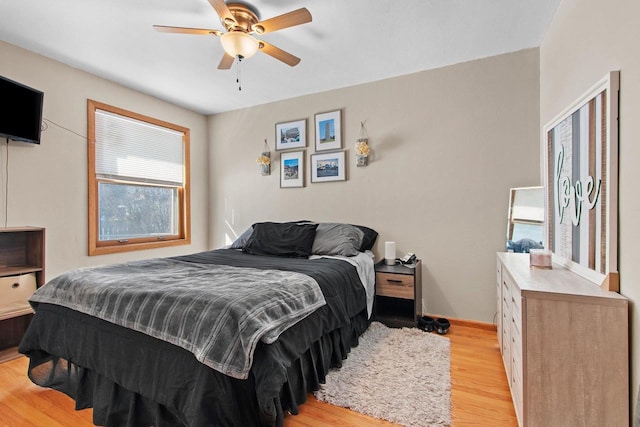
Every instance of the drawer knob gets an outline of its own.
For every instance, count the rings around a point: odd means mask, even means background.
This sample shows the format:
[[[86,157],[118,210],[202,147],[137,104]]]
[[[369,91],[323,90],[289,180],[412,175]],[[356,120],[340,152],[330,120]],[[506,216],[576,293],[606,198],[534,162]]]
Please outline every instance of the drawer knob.
[[[14,289],[18,288],[21,285],[17,282],[15,283],[14,283],[10,286]]]

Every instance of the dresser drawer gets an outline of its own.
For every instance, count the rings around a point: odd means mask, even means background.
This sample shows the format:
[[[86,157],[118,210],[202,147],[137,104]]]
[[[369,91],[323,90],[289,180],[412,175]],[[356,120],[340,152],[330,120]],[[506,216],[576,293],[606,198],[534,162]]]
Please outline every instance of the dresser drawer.
[[[513,312],[520,313],[522,304],[522,299],[519,288],[515,287],[517,286],[512,286],[511,288],[511,292],[510,296],[511,300],[511,304],[513,308]]]
[[[510,305],[511,301],[510,302],[511,291],[509,285],[509,283],[504,279],[503,278],[502,285],[502,297],[504,302],[508,305]]]
[[[396,298],[409,299],[414,300],[414,277],[412,276],[402,274],[384,273],[378,272],[376,275],[376,295]]]
[[[511,319],[508,315],[507,313],[503,313],[503,322],[502,335],[502,339],[507,342],[505,344],[509,345],[510,339],[511,323]]]
[[[520,365],[520,361],[515,358],[512,358],[511,383],[512,398],[517,416],[520,425],[522,425],[523,407],[523,392],[522,375],[522,371]]]

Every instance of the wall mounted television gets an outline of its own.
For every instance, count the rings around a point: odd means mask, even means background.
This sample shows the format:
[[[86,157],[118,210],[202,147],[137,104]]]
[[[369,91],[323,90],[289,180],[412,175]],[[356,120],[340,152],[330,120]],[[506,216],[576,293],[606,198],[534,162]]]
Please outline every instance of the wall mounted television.
[[[4,77],[0,76],[0,137],[8,138],[9,140],[20,141],[37,144],[40,144],[43,103],[44,93]]]

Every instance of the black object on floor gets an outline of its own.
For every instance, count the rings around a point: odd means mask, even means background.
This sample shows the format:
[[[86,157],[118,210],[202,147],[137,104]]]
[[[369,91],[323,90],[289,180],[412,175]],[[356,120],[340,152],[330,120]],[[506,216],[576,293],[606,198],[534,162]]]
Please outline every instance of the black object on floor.
[[[432,318],[428,316],[420,316],[419,318],[418,316],[417,324],[418,328],[426,332],[432,332],[434,329],[436,321]]]
[[[439,318],[435,320],[435,324],[434,328],[438,334],[446,334],[448,331],[450,327],[450,322],[445,318]]]

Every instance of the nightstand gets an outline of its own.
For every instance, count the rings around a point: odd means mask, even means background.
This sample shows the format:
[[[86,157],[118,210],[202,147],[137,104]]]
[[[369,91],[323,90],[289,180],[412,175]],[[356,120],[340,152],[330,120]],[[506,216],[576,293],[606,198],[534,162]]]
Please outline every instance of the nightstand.
[[[374,315],[377,320],[390,326],[416,326],[417,317],[421,315],[422,306],[421,260],[417,260],[413,267],[409,267],[398,264],[391,266],[386,265],[384,260],[375,265],[376,287],[374,307]]]

